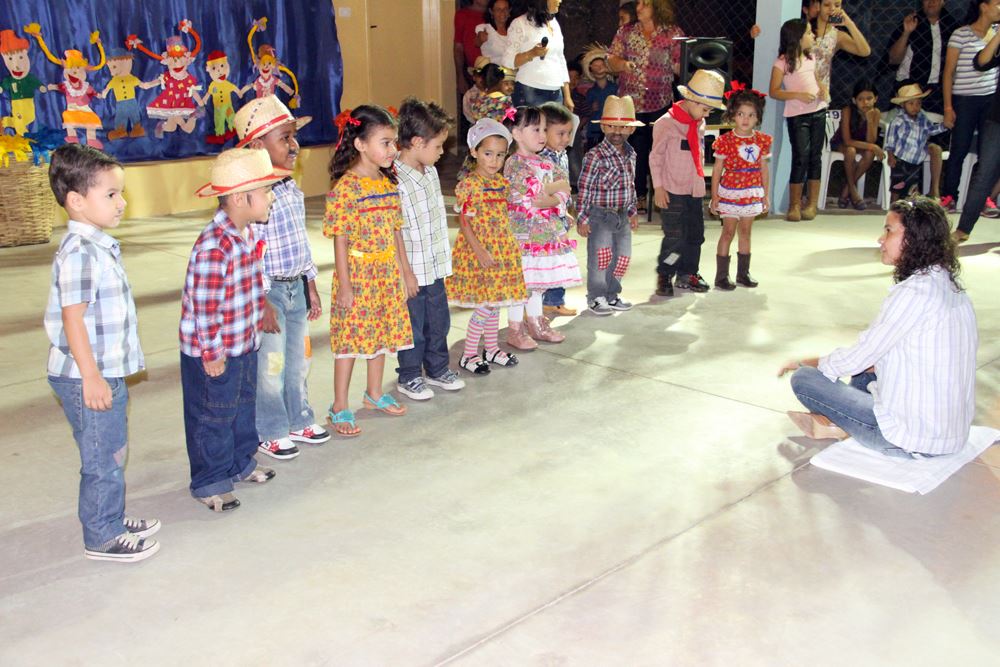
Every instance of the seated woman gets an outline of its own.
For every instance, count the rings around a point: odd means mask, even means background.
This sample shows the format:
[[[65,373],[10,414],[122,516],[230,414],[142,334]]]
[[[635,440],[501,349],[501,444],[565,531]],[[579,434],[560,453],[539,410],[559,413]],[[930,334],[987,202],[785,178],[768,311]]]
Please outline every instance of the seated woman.
[[[827,356],[790,362],[778,374],[794,371],[790,382],[795,395],[811,413],[788,413],[807,436],[815,438],[852,436],[857,442],[888,456],[914,458],[955,453],[966,444],[975,408],[975,376],[978,341],[975,311],[957,278],[959,266],[944,209],[929,199],[917,197],[895,201],[886,217],[884,231],[879,240],[882,264],[894,266],[894,283],[874,323],[849,347],[836,349]],[[849,385],[838,379],[850,376]]]

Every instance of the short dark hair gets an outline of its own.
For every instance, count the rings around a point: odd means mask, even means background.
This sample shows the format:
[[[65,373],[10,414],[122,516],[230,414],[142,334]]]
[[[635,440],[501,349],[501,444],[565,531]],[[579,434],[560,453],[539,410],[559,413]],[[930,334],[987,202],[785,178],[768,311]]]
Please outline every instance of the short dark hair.
[[[101,151],[89,146],[78,144],[65,144],[54,151],[51,156],[49,166],[49,177],[50,187],[59,205],[64,207],[69,192],[76,192],[85,196],[90,188],[94,186],[99,173],[116,167],[123,168],[122,163],[115,158]]]
[[[551,101],[542,104],[540,108],[546,120],[546,124],[568,124],[573,122],[573,114],[564,105]]]
[[[425,102],[409,96],[403,101],[398,115],[399,131],[399,144],[401,148],[409,148],[412,144],[412,140],[418,137],[427,141],[453,126],[454,120],[441,106],[434,102]]]
[[[747,105],[752,107],[757,117],[756,127],[762,123],[766,98],[762,94],[758,94],[756,91],[743,89],[732,93],[726,101],[726,109],[723,115],[724,122],[733,122],[740,107]]]

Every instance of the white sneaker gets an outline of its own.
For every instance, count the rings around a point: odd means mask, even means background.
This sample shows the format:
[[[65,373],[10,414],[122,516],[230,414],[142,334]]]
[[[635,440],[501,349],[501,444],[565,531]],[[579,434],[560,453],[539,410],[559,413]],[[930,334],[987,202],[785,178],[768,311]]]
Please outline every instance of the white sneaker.
[[[426,377],[425,383],[441,388],[447,391],[456,391],[465,387],[465,383],[452,369],[447,369],[437,377]]]
[[[609,316],[614,312],[608,304],[606,297],[598,297],[588,305],[588,310],[595,315],[600,316]]]
[[[622,299],[616,296],[613,300],[607,302],[608,307],[616,311],[627,311],[633,308],[633,304]]]
[[[316,445],[321,444],[327,441],[331,438],[331,434],[321,426],[315,423],[299,431],[293,431],[289,433],[288,439],[292,441]]]
[[[414,400],[422,401],[432,399],[435,393],[426,385],[423,376],[418,376],[404,384],[397,384],[397,390],[402,394]]]
[[[300,452],[298,448],[291,441],[288,437],[258,443],[258,451],[279,460],[289,460],[298,456]]]

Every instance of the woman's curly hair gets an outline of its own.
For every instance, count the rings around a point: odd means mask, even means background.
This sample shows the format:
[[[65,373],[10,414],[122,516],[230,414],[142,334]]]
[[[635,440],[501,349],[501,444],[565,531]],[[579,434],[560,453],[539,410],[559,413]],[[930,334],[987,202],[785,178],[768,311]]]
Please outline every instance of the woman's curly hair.
[[[950,225],[944,210],[939,204],[928,198],[916,196],[898,200],[891,205],[890,212],[897,214],[904,228],[901,256],[895,265],[894,280],[898,284],[915,274],[919,274],[937,265],[948,271],[952,282],[958,291],[964,290],[957,278],[960,272],[960,263],[956,254],[956,246],[950,235]]]
[[[394,129],[398,127],[396,121],[386,108],[375,105],[361,105],[351,111],[349,115],[350,120],[344,123],[338,143],[329,165],[329,172],[333,181],[339,180],[351,167],[360,155],[354,145],[354,140],[358,138],[365,140],[378,128],[387,127]],[[380,170],[393,184],[398,180],[392,167]]]

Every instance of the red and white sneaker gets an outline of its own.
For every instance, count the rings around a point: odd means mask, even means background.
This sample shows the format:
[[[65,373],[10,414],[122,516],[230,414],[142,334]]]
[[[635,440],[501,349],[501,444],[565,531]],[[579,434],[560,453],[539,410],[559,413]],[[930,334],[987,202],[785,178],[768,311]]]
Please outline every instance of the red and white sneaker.
[[[258,450],[259,452],[280,460],[289,460],[297,457],[300,453],[298,447],[293,444],[288,437],[274,440],[270,440],[259,443]]]
[[[317,424],[313,424],[299,431],[293,431],[289,433],[289,439],[293,441],[316,445],[324,443],[331,438],[331,434],[321,426]]]

